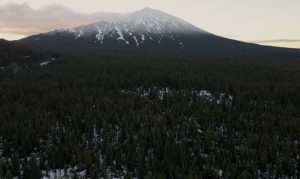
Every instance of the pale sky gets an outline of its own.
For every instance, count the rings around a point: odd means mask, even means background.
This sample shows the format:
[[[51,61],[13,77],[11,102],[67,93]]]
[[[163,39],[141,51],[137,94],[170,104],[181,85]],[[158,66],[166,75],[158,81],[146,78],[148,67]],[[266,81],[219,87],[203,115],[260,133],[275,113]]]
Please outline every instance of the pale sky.
[[[217,35],[234,39],[244,41],[277,46],[300,48],[300,0],[0,0],[0,38],[12,40],[39,33],[45,32],[59,28],[74,27],[95,21],[96,12],[132,12],[147,7],[157,9],[173,15],[185,20],[197,26],[202,29]]]

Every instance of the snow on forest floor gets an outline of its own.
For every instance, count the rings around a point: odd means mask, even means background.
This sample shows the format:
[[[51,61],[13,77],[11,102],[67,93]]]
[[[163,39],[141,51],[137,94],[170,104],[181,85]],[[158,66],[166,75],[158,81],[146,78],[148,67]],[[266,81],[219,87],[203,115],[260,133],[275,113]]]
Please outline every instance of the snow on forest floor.
[[[57,60],[55,58],[51,58],[49,59],[48,59],[40,63],[41,68],[43,66],[49,65],[48,64],[50,63],[55,60]]]
[[[147,98],[151,96],[157,97],[159,100],[163,100],[167,96],[176,96],[181,95],[185,97],[191,97],[191,103],[192,101],[194,96],[204,99],[210,102],[214,102],[218,104],[220,104],[223,102],[228,105],[231,105],[233,100],[233,96],[228,94],[224,93],[213,94],[213,93],[207,90],[193,90],[195,89],[187,90],[178,90],[170,89],[169,87],[161,88],[156,88],[158,87],[149,88],[139,87],[135,89],[137,90],[124,90],[126,89],[121,90],[121,94],[124,95],[138,95],[138,96]]]
[[[63,178],[68,179],[75,178],[76,175],[76,178],[83,179],[87,178],[86,174],[86,170],[84,170],[77,172],[73,172],[75,171],[71,168],[66,169],[68,170],[62,169],[49,170],[47,173],[45,170],[43,170],[41,171],[42,175],[42,179],[59,179]],[[109,174],[104,178],[119,179],[124,179],[125,177],[123,176],[117,177],[111,174]],[[105,179],[101,177],[100,179]],[[136,179],[136,177],[133,178]],[[108,173],[110,173],[109,171]]]
[[[47,172],[44,170],[42,171],[43,179],[51,179],[68,178],[72,178],[76,175],[77,178],[85,178],[86,174],[86,170],[85,170],[78,172],[72,172],[72,169],[70,168],[65,171],[64,169],[59,169],[51,170]]]

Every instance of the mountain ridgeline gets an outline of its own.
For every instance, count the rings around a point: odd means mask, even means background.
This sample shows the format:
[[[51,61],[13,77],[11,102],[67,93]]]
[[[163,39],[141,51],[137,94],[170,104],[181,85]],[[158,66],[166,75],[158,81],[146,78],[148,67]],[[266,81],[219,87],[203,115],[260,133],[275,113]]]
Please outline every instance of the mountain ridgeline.
[[[148,8],[131,13],[119,14],[103,14],[99,21],[89,24],[70,29],[62,29],[27,37],[16,42],[41,50],[56,52],[72,52],[101,53],[110,51],[114,52],[125,51],[154,52],[189,54],[227,55],[282,55],[294,53],[300,56],[300,50],[261,46],[254,44],[246,43],[220,37],[205,31],[183,20],[163,12]]]

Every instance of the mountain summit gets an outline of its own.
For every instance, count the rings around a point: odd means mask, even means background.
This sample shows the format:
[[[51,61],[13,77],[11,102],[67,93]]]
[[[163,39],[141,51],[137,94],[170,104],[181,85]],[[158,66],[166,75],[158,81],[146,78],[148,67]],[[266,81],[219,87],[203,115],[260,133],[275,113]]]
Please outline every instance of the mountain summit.
[[[101,16],[97,22],[69,29],[65,29],[55,30],[51,32],[36,35],[25,38],[17,42],[36,48],[49,51],[62,52],[101,52],[109,50],[145,50],[150,51],[165,50],[179,52],[187,51],[191,52],[211,54],[220,53],[224,54],[239,53],[251,53],[261,51],[262,46],[240,42],[220,37],[207,32],[181,19],[161,11],[149,8],[144,9],[129,13],[118,14],[116,13],[101,13]],[[274,47],[271,51],[275,49]]]
[[[143,9],[132,13],[122,14],[105,14],[98,20],[100,21],[91,24],[78,27],[71,29],[65,29],[57,30],[41,35],[48,36],[55,36],[66,37],[80,41],[89,41],[101,46],[111,46],[144,47],[156,45],[168,44],[172,44],[173,47],[184,48],[184,43],[182,39],[182,35],[202,33],[206,35],[206,32],[192,25],[185,21],[160,11],[148,8]],[[43,38],[35,38],[35,40],[43,40]]]

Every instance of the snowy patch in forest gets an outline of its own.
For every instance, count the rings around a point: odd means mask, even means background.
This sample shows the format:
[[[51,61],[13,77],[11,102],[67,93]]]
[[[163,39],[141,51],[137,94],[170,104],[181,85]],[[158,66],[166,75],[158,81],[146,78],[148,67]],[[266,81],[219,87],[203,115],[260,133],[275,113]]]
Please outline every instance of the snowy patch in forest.
[[[86,178],[86,170],[77,171],[79,170],[75,168],[74,169],[70,168],[67,168],[69,169],[56,169],[47,171],[43,170],[41,171],[43,179],[50,179],[67,178],[72,178],[76,176],[76,178]]]
[[[201,134],[204,132],[200,129],[197,129],[197,132]]]
[[[49,58],[51,59],[47,59],[47,60],[40,63],[41,68],[42,66],[46,66],[47,65],[53,61],[57,60],[54,58]]]
[[[223,170],[219,169],[218,174],[218,175],[221,179],[223,176]]]
[[[213,96],[209,91],[205,90],[201,90],[199,91],[193,91],[193,93],[200,97],[203,97],[210,101],[213,101],[214,97]]]
[[[222,104],[223,102],[227,105],[231,105],[233,100],[233,96],[225,93],[219,93],[214,94],[211,92],[207,90],[193,90],[195,89],[187,90],[178,90],[170,89],[169,87],[159,88],[155,86],[152,88],[137,87],[136,90],[121,90],[121,94],[124,95],[137,95],[144,98],[149,98],[154,99],[156,98],[160,100],[164,100],[167,96],[175,97],[176,96],[182,96],[190,98],[192,104],[193,100],[193,96],[206,100],[210,102],[214,102],[218,104]]]
[[[40,66],[43,66],[47,65],[52,61],[45,61],[41,63],[40,62]]]

